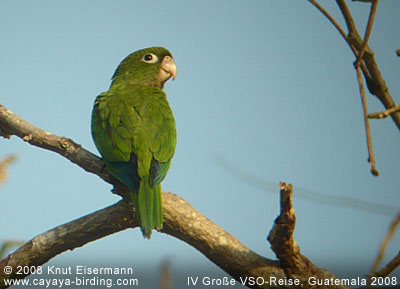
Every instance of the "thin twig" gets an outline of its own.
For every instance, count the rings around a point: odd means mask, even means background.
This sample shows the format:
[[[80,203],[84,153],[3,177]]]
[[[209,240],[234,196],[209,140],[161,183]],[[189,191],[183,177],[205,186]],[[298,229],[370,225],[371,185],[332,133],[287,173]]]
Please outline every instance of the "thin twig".
[[[387,270],[388,269],[384,270],[383,269],[379,272],[377,272],[378,267],[384,257],[384,256],[387,246],[392,239],[396,231],[396,230],[400,223],[400,211],[395,217],[391,223],[389,227],[388,231],[385,236],[381,243],[376,257],[371,268],[371,274],[369,275],[378,276],[384,276],[382,272],[382,271],[386,272]],[[390,264],[388,264],[384,269],[389,265]]]
[[[347,42],[348,42],[346,33],[345,32],[337,22],[319,3],[314,0],[308,0],[311,4],[315,6],[323,15],[327,17],[327,18],[334,26],[342,36],[345,40]]]
[[[367,47],[375,16],[378,0],[375,0],[371,6],[367,27],[365,33],[363,42],[358,54],[357,58],[354,64],[357,73],[357,77],[359,85],[362,104],[364,116],[364,121],[366,133],[368,152],[369,157],[368,159],[371,165],[371,173],[375,176],[379,176],[379,173],[375,167],[375,161],[373,152],[371,135],[368,117],[368,111],[366,98],[365,91],[362,78],[360,65],[362,60],[363,54]],[[346,19],[351,19],[350,16],[345,16]],[[341,11],[347,11],[345,9]]]
[[[374,118],[379,119],[388,117],[390,115],[395,112],[400,111],[400,105],[395,105],[395,106],[390,108],[386,110],[381,112],[377,112],[368,114],[368,118]]]
[[[350,48],[355,56],[359,55],[356,49],[349,39],[347,35],[340,25],[337,22],[330,14],[330,13],[325,10],[319,3],[314,0],[308,0],[311,4],[315,6],[334,26],[338,31]],[[362,61],[361,63],[361,67],[364,75],[367,80],[371,77],[364,63]],[[349,13],[350,16],[349,23],[354,23],[352,19],[350,14]],[[344,6],[344,10],[348,11],[347,6]]]
[[[374,52],[370,49],[365,49],[362,58],[363,61],[360,61],[361,68],[367,83],[368,90],[380,100],[386,109],[393,107],[395,103],[386,84],[386,83],[382,76],[374,57]],[[345,1],[343,0],[335,0],[344,18],[348,30],[348,34],[344,33],[343,29],[338,25],[336,20],[320,5],[314,0],[310,0],[308,1],[319,10],[322,14],[326,16],[339,32],[349,46],[356,57],[359,55],[358,51],[360,51],[363,44],[363,42],[356,28],[355,22]],[[390,115],[397,127],[400,129],[400,111],[390,114]],[[400,56],[400,49],[395,52]]]
[[[364,122],[366,133],[367,142],[368,154],[369,156],[368,161],[370,162],[371,168],[371,173],[375,176],[379,176],[379,173],[375,166],[375,161],[373,152],[371,135],[370,130],[368,115],[368,111],[366,99],[364,86],[362,77],[361,72],[360,66],[356,67],[357,76],[361,98],[363,110],[364,118]]]
[[[387,276],[397,268],[400,266],[400,250],[397,255],[383,268],[379,271],[374,274],[374,276],[379,277],[385,277]]]
[[[356,60],[355,65],[356,66],[360,65],[364,52],[367,47],[369,38],[372,30],[372,28],[374,21],[375,16],[378,3],[378,0],[374,0],[374,2],[372,3],[369,16],[367,26],[364,37],[362,46],[359,52]]]
[[[357,35],[359,36],[353,18],[349,9],[345,1],[343,0],[336,0],[338,6],[342,13],[348,29],[348,34],[352,34]]]

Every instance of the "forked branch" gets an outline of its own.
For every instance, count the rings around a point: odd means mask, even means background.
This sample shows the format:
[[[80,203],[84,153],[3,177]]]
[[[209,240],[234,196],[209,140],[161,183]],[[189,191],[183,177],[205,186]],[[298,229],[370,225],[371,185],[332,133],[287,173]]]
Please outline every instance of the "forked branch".
[[[353,52],[356,58],[354,63],[361,96],[368,151],[368,160],[371,166],[371,173],[375,176],[380,175],[375,165],[375,160],[372,148],[372,142],[369,122],[369,118],[379,118],[375,115],[382,116],[382,114],[374,114],[368,115],[367,103],[363,81],[361,75],[361,70],[365,78],[367,84],[368,90],[380,100],[387,110],[391,112],[386,115],[390,115],[397,126],[400,130],[400,112],[391,96],[374,58],[374,54],[368,45],[368,41],[371,34],[377,8],[378,0],[369,1],[372,2],[366,29],[363,40],[360,36],[349,8],[344,0],[335,0],[344,18],[348,31],[347,35],[335,19],[315,0],[307,0],[313,5],[329,20],[342,36]]]
[[[279,280],[284,280],[287,273],[277,261],[267,259],[257,254],[245,246],[235,238],[194,209],[186,201],[174,194],[163,192],[163,209],[164,225],[162,232],[180,239],[198,250],[214,263],[240,282],[246,282],[246,277],[261,277],[268,281],[271,276]],[[0,263],[0,288],[5,288],[4,279],[11,278],[24,278],[24,275],[4,274],[3,266],[11,266],[14,270],[17,265],[35,266],[43,264],[55,256],[65,251],[80,247],[90,242],[122,230],[137,227],[134,210],[126,201],[121,201],[116,204],[50,230],[34,238],[10,255]],[[60,137],[33,126],[0,104],[0,128],[7,135],[15,135],[33,145],[58,153],[87,171],[97,175],[106,181],[115,185],[114,192],[122,196],[126,196],[127,192],[125,187],[119,183],[103,170],[103,163],[98,157],[92,154],[70,139],[64,137]],[[304,271],[302,276],[308,275],[318,278],[337,278],[327,270],[317,268],[313,264],[312,271]],[[286,284],[278,285],[267,283],[260,285],[245,284],[253,288],[294,288]],[[348,288],[345,286],[338,286],[332,288]]]

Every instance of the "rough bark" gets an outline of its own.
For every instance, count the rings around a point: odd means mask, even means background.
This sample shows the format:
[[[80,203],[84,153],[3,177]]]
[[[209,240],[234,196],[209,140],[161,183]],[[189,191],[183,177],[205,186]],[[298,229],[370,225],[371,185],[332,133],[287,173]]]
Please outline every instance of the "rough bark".
[[[280,262],[267,259],[257,254],[245,246],[235,238],[197,211],[183,199],[171,193],[163,192],[163,209],[164,225],[162,232],[175,237],[189,244],[201,252],[209,259],[237,280],[242,281],[247,277],[261,277],[268,281],[270,277],[282,280],[293,277],[286,269],[284,259],[280,258]],[[134,228],[138,226],[134,210],[127,201],[122,200],[116,204],[52,229],[35,237],[6,258],[0,262],[0,288],[5,288],[4,279],[9,278],[24,278],[24,275],[4,274],[4,266],[11,266],[14,273],[17,265],[37,266],[41,265],[62,252],[82,246],[90,242],[128,228]],[[30,124],[0,104],[0,135],[8,138],[14,134],[30,144],[58,153],[82,168],[86,171],[97,175],[107,182],[114,184],[114,192],[127,199],[127,189],[106,171],[100,158],[89,152],[70,139],[52,134]],[[301,276],[311,276],[321,279],[337,278],[330,272],[317,267],[304,257],[298,259],[298,266],[309,271],[303,271]],[[278,285],[268,282],[262,285],[246,285],[253,288],[294,288],[287,284]],[[340,285],[329,288],[348,288]],[[307,288],[322,288],[316,286]]]

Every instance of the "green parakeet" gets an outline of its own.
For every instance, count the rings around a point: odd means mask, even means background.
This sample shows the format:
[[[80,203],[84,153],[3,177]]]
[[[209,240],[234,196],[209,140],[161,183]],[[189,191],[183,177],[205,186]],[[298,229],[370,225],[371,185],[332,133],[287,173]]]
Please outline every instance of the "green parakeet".
[[[110,173],[130,188],[132,201],[136,209],[136,213],[144,237],[150,239],[153,229],[161,230],[163,221],[162,215],[161,184],[169,169],[176,145],[176,130],[174,117],[165,94],[162,90],[166,81],[171,78],[175,79],[177,71],[175,63],[171,54],[167,49],[160,47],[151,47],[134,52],[125,58],[118,67],[112,77],[112,82],[109,90],[101,94],[96,98],[92,114],[92,121],[91,126],[94,142],[101,155],[106,167]]]

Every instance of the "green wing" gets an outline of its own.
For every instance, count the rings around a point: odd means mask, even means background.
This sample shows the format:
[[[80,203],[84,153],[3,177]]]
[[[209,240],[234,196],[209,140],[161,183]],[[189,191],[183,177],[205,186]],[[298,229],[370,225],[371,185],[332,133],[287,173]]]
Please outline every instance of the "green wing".
[[[108,92],[101,94],[96,100],[92,118],[92,130],[95,143],[109,167],[121,162],[131,162],[135,157],[137,174],[142,178],[150,174],[150,183],[153,188],[164,179],[170,166],[170,161],[174,154],[176,143],[176,135],[175,122],[165,94],[161,89],[145,87],[133,87],[113,88]]]

